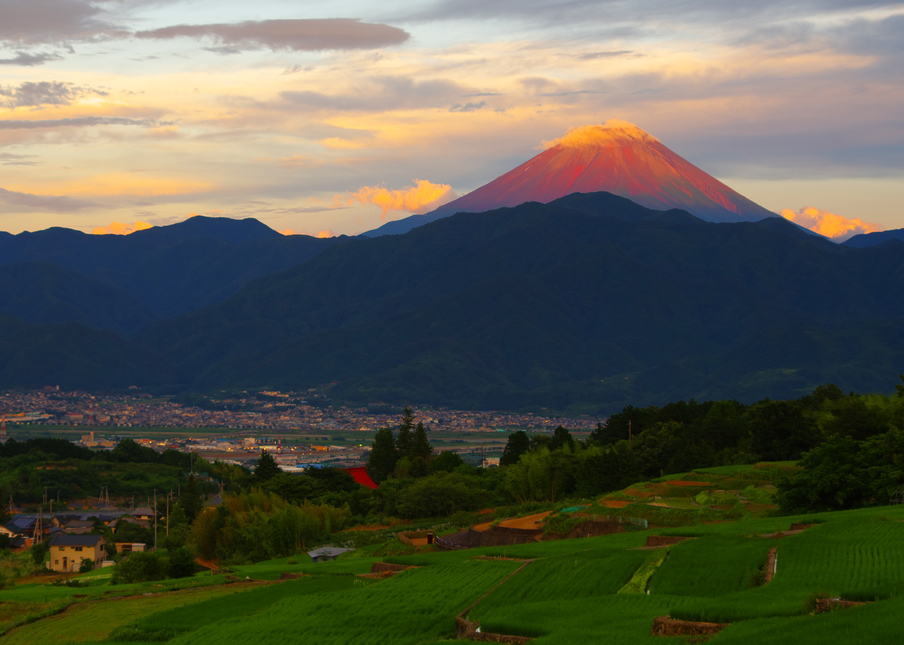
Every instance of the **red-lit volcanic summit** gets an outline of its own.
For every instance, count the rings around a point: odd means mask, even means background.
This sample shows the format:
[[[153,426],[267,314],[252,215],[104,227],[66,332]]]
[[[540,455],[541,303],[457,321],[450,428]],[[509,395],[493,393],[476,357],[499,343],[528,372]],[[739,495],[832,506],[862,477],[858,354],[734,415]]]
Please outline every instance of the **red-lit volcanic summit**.
[[[530,201],[548,203],[569,194],[605,191],[630,199],[646,207],[660,210],[683,209],[702,219],[713,222],[755,221],[776,215],[741,195],[672,151],[654,137],[632,123],[610,119],[605,124],[584,126],[572,129],[561,138],[548,143],[546,150],[504,175],[424,216],[415,216],[385,225],[372,234],[400,233],[433,220],[460,212],[481,212],[502,207],[511,207]]]

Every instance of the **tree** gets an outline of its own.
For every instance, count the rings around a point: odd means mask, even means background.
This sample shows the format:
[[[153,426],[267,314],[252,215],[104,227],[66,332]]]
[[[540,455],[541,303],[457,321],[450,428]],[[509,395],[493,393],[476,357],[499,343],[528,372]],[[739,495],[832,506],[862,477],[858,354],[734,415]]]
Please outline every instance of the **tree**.
[[[192,554],[186,547],[180,547],[171,552],[169,563],[167,569],[167,577],[174,578],[188,577],[194,575],[195,571],[195,562]]]
[[[171,503],[168,521],[169,522],[168,533],[164,533],[161,539],[165,548],[169,551],[173,551],[185,545],[187,536],[190,528],[190,522],[182,506],[179,502]]]
[[[802,452],[809,450],[817,444],[818,438],[815,427],[804,415],[802,405],[796,401],[766,401],[751,407],[748,411],[750,418],[751,448],[761,459],[771,461],[799,459]]]
[[[301,501],[307,499],[315,499],[327,492],[327,488],[308,474],[294,475],[286,473],[280,473],[266,482],[263,489],[275,493],[284,499],[290,501]],[[309,469],[314,472],[319,469]]]
[[[189,521],[193,521],[203,506],[201,495],[197,481],[191,473],[184,491],[180,497],[179,502],[183,510]]]
[[[481,488],[478,478],[461,475],[457,473],[441,473],[418,480],[401,494],[398,508],[400,513],[405,517],[411,518],[447,516],[459,511],[477,511],[488,497],[488,492]]]
[[[500,460],[500,466],[506,466],[516,464],[522,455],[526,453],[530,450],[530,441],[527,435],[524,431],[518,431],[509,435],[507,442]]]
[[[34,563],[39,565],[43,563],[48,552],[48,548],[45,542],[37,542],[31,547],[30,552]]]
[[[143,463],[160,463],[160,455],[151,448],[142,446],[138,444],[132,439],[122,439],[110,452],[111,457],[116,461],[120,462]]]
[[[268,452],[262,452],[254,471],[254,476],[258,483],[263,483],[274,477],[282,472],[275,460]]]
[[[440,472],[453,472],[460,466],[464,464],[464,462],[460,455],[451,451],[441,451],[430,464],[429,471],[431,475]]]
[[[152,528],[147,528],[127,519],[120,519],[117,523],[116,528],[115,539],[117,542],[138,543],[153,545],[154,541],[154,532]]]
[[[392,430],[388,428],[383,428],[376,430],[366,469],[371,478],[378,484],[386,480],[394,471],[398,457]]]
[[[409,454],[412,463],[411,470],[411,474],[416,477],[422,477],[427,475],[429,464],[433,457],[433,448],[430,443],[424,427],[422,423],[418,423],[413,436]]]
[[[398,458],[411,457],[411,451],[413,443],[412,431],[414,428],[413,414],[407,406],[404,410],[402,423],[400,424],[398,434],[395,440],[396,453]]]
[[[904,398],[904,374],[900,375],[901,384],[895,384],[897,396],[900,398]]]
[[[574,440],[569,431],[560,425],[555,430],[553,436],[548,445],[549,450],[556,450],[565,446],[574,447]]]
[[[166,574],[165,562],[155,553],[149,552],[134,552],[121,562],[117,567],[119,575],[123,582],[131,583],[151,581],[164,579]]]

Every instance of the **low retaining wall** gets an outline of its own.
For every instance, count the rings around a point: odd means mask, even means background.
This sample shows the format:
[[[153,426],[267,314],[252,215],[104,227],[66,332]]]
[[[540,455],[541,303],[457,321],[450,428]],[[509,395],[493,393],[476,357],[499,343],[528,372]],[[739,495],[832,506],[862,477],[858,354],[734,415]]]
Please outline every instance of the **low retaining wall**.
[[[698,622],[684,621],[672,619],[667,616],[655,618],[651,632],[651,636],[707,636],[714,635],[720,631],[729,624]]]
[[[447,536],[446,538],[436,537],[434,543],[439,548],[448,550],[469,549],[473,547],[465,542],[467,534],[463,532]]]
[[[380,562],[374,562],[372,564],[370,573],[400,572],[409,568],[409,565],[405,565]]]
[[[777,566],[777,547],[771,547],[768,553],[767,560],[765,567],[765,572],[763,580],[763,584],[771,582],[776,572]]]
[[[620,524],[615,522],[601,521],[587,521],[579,525],[564,535],[564,539],[568,539],[600,536],[624,532],[627,530]]]
[[[521,645],[532,640],[531,638],[527,637],[478,632],[479,624],[468,620],[464,617],[458,616],[456,619],[456,638],[477,641],[514,644]]]
[[[818,525],[813,523],[792,523],[789,530],[805,530]]]
[[[477,531],[470,529],[466,532],[462,532],[447,536],[443,538],[437,537],[434,542],[438,547],[446,549],[466,549],[480,547],[493,547],[517,545],[536,541],[536,537],[542,533],[542,529],[509,529],[505,532],[496,530],[497,526],[485,531]]]
[[[544,528],[525,528],[507,527],[499,525],[495,526],[491,526],[486,532],[515,535],[528,536],[535,536],[543,533]]]
[[[691,537],[675,536],[669,536],[654,535],[646,537],[645,547],[657,547],[674,545],[686,540],[695,539]]]
[[[846,609],[867,604],[866,602],[846,601],[839,598],[821,598],[816,600],[816,606],[814,613],[818,614],[839,609]]]

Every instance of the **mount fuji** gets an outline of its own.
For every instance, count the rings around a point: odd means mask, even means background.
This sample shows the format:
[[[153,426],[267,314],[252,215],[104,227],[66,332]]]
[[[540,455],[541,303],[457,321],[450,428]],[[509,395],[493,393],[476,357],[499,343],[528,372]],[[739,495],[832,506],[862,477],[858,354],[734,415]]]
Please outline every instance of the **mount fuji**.
[[[635,125],[622,120],[611,120],[602,125],[590,125],[573,129],[530,160],[487,184],[425,215],[415,215],[386,224],[363,235],[370,237],[403,233],[426,223],[460,212],[482,212],[532,201],[547,203],[573,193],[588,193],[604,191],[629,199],[645,207],[657,210],[683,209],[706,221],[715,222],[755,221],[778,216],[741,195],[669,149],[656,138]]]

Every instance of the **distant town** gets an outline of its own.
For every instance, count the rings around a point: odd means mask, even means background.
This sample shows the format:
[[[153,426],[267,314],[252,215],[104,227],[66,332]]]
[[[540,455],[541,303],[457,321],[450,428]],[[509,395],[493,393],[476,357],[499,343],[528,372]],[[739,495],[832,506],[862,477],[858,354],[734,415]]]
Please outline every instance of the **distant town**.
[[[4,426],[1,442],[16,434],[15,428],[27,429],[31,437],[44,426],[51,435],[78,435],[77,443],[93,449],[111,449],[125,436],[158,451],[169,449],[203,454],[207,459],[252,466],[263,451],[272,454],[284,471],[291,472],[315,465],[346,467],[364,464],[374,431],[382,427],[397,427],[401,412],[382,405],[334,408],[324,404],[315,392],[241,392],[213,402],[205,399],[199,407],[137,391],[124,394],[102,394],[77,391],[62,391],[54,386],[40,390],[0,392],[0,421]],[[507,436],[487,435],[485,440],[475,440],[473,433],[492,433],[522,430],[549,432],[561,425],[572,431],[591,431],[602,419],[540,416],[531,414],[440,409],[414,409],[415,420],[433,434],[442,433],[446,439],[430,439],[439,448],[456,452],[486,466],[495,464]],[[469,439],[449,439],[447,433],[468,433]],[[199,436],[188,436],[178,429],[197,429]]]

